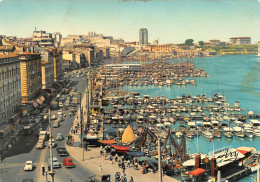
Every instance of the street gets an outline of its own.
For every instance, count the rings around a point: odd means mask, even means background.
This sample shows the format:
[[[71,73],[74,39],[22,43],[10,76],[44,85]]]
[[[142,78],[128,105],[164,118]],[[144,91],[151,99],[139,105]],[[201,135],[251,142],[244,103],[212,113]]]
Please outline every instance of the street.
[[[46,176],[42,176],[42,165],[46,166],[44,167],[47,172],[48,160],[50,156],[50,151],[47,145],[48,141],[45,141],[45,149],[36,149],[35,144],[37,143],[38,137],[34,133],[30,135],[23,137],[17,145],[12,149],[10,154],[0,165],[0,182],[21,182],[25,179],[33,179],[33,181],[46,181]],[[87,181],[89,176],[92,175],[90,172],[75,160],[72,159],[76,167],[68,169],[62,165],[62,168],[54,169],[55,173],[54,180],[60,182],[73,181]],[[68,134],[71,128],[74,118],[76,118],[76,114],[71,117],[69,115],[71,108],[70,106],[68,110],[62,109],[66,116],[58,128],[52,128],[52,135],[55,140],[57,133],[61,133],[65,138]],[[78,83],[75,87],[77,88],[77,93],[81,93],[85,91],[86,85],[86,80],[79,78],[74,78],[70,81],[78,81]],[[36,168],[32,171],[27,172],[23,170],[24,165],[27,160],[32,160],[34,165]],[[61,157],[57,154],[56,147],[53,150],[53,157],[57,157],[58,161],[62,164],[62,160],[66,157]],[[57,146],[64,147],[66,142],[64,138],[62,141],[55,141],[57,144]],[[52,110],[51,114],[57,113],[59,110]],[[43,129],[47,128],[47,123],[45,127],[43,124]],[[48,174],[48,179],[50,182],[51,178]],[[48,131],[48,127],[46,130]]]

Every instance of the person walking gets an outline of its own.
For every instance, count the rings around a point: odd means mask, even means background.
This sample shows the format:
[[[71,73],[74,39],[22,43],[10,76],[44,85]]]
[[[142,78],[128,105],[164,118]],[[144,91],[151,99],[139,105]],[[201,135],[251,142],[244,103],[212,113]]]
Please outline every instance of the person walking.
[[[127,162],[127,167],[131,168],[129,167],[131,167],[131,163],[129,159]]]
[[[102,169],[102,166],[100,165],[99,170],[101,173]]]
[[[134,182],[132,175],[129,182]]]
[[[125,167],[124,163],[122,164],[123,174],[125,174]]]

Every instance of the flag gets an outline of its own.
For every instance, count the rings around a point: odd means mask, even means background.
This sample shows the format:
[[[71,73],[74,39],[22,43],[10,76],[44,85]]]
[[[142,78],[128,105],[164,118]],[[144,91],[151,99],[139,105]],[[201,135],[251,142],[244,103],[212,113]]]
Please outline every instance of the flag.
[[[210,139],[210,143],[212,141],[213,137],[211,137]]]

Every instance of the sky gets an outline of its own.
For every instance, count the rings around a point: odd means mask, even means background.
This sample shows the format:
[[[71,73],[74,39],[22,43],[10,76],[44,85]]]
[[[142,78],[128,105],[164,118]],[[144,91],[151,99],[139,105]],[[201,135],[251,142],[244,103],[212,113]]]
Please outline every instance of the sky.
[[[197,42],[202,40],[206,42],[212,39],[218,39],[222,41],[229,41],[229,37],[248,36],[252,37],[252,44],[260,40],[260,0],[0,0],[0,34],[7,35],[15,35],[19,37],[31,37],[35,27],[39,30],[44,30],[49,33],[60,32],[65,37],[69,34],[86,34],[91,31],[116,38],[122,38],[126,41],[139,41],[139,28],[148,28],[148,38],[149,42],[159,39],[159,44],[174,43],[181,43],[190,38]]]

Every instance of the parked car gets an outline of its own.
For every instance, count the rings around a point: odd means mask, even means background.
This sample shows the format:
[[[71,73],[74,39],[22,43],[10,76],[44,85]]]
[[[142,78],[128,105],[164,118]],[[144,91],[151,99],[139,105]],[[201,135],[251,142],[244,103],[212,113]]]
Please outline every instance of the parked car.
[[[57,147],[56,149],[58,154],[60,155],[58,156],[68,156],[69,154],[66,149],[65,147]]]
[[[57,115],[63,115],[62,109],[61,111],[60,109],[57,113]]]
[[[65,158],[63,161],[63,165],[67,167],[65,168],[70,168],[75,167],[75,164],[71,161],[73,160],[69,158]]]
[[[44,141],[43,140],[39,140],[36,145],[36,149],[43,149],[44,147]]]
[[[57,118],[56,114],[52,114],[51,116],[51,120],[53,120],[57,119]]]
[[[53,168],[60,168],[61,166],[61,165],[56,157],[53,157],[53,163],[52,161],[53,165]],[[49,166],[51,166],[51,160],[49,159],[48,158]]]
[[[56,120],[53,124],[53,128],[58,128],[60,124],[59,125],[59,121]]]
[[[56,139],[57,141],[61,141],[63,138],[63,137],[62,133],[57,133]]]
[[[33,162],[31,161],[27,161],[25,162],[24,171],[32,171],[34,167],[33,164]]]

